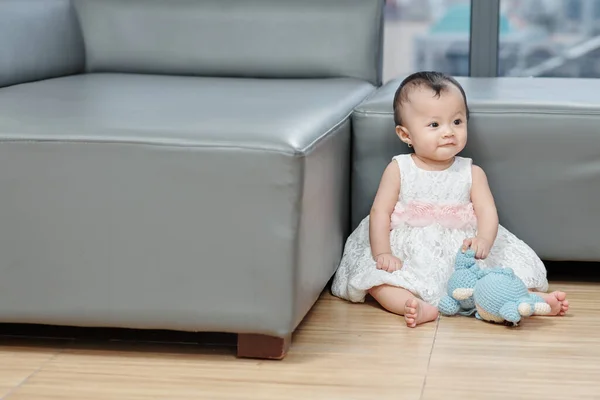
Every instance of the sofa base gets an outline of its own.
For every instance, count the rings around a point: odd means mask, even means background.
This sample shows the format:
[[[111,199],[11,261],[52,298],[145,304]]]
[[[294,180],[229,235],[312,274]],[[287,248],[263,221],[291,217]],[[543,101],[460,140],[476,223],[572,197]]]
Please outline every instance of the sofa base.
[[[87,327],[12,323],[0,323],[0,338],[20,338],[25,340],[54,339],[87,343],[91,341],[96,343],[113,342],[146,343],[179,344],[196,345],[202,347],[206,346],[210,348],[219,347],[228,349],[224,354],[232,354],[232,347],[236,347],[236,357],[241,358],[272,360],[281,360],[286,357],[292,343],[292,333],[281,337],[257,334],[239,334],[220,332],[205,332],[141,329]]]
[[[265,335],[249,334],[238,334],[237,351],[237,357],[242,358],[272,359],[277,360],[281,360],[286,356],[291,344],[292,335],[287,335],[284,337],[277,337]]]

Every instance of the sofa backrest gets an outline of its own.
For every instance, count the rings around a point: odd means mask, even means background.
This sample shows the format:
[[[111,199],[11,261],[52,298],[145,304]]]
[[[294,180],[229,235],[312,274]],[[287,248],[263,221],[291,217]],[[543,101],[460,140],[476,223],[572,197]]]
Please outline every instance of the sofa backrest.
[[[287,78],[353,77],[379,84],[381,78],[382,29],[383,0],[73,0],[80,20],[86,49],[86,68],[88,72],[122,72],[209,76]]]
[[[0,87],[77,73],[84,70],[84,54],[83,43],[76,16],[72,6],[70,0],[0,0]]]

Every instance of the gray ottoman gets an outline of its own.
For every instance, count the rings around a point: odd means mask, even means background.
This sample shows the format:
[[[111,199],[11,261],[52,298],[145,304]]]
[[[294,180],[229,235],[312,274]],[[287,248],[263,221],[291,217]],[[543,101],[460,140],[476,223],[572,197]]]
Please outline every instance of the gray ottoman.
[[[501,223],[527,243],[545,260],[600,261],[598,234],[600,227],[600,109],[600,81],[580,79],[528,78],[458,78],[466,92],[471,112],[469,127],[469,142],[463,155],[470,157],[486,171],[498,208]],[[393,156],[410,150],[395,136],[392,106],[394,92],[401,82],[400,78],[385,85],[356,109],[353,115],[352,184],[352,230],[368,214],[384,169]]]

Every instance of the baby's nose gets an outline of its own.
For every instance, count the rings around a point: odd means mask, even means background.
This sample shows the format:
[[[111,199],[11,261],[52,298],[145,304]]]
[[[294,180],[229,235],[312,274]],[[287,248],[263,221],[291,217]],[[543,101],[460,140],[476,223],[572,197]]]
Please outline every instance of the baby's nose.
[[[443,137],[445,138],[449,137],[454,136],[454,130],[451,128],[447,128],[449,129],[446,129],[444,134]]]

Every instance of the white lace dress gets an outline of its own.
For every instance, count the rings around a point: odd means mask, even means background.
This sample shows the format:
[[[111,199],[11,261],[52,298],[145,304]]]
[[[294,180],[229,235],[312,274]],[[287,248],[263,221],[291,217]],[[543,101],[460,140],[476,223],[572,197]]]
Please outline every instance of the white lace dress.
[[[392,273],[377,269],[371,253],[369,237],[369,216],[365,217],[346,241],[342,259],[333,281],[332,292],[335,296],[354,302],[363,302],[369,288],[384,284],[405,288],[428,303],[436,305],[446,292],[446,284],[453,271],[456,254],[462,245],[463,240],[476,235],[476,219],[470,199],[472,164],[471,159],[456,156],[453,165],[444,171],[429,171],[419,168],[409,153],[394,157],[401,171],[401,191],[391,221],[390,243],[393,254],[403,261],[403,268]],[[516,275],[522,279],[528,288],[546,291],[548,287],[545,265],[529,246],[500,225],[497,236],[487,259],[477,261],[482,268],[498,266],[513,268]]]

